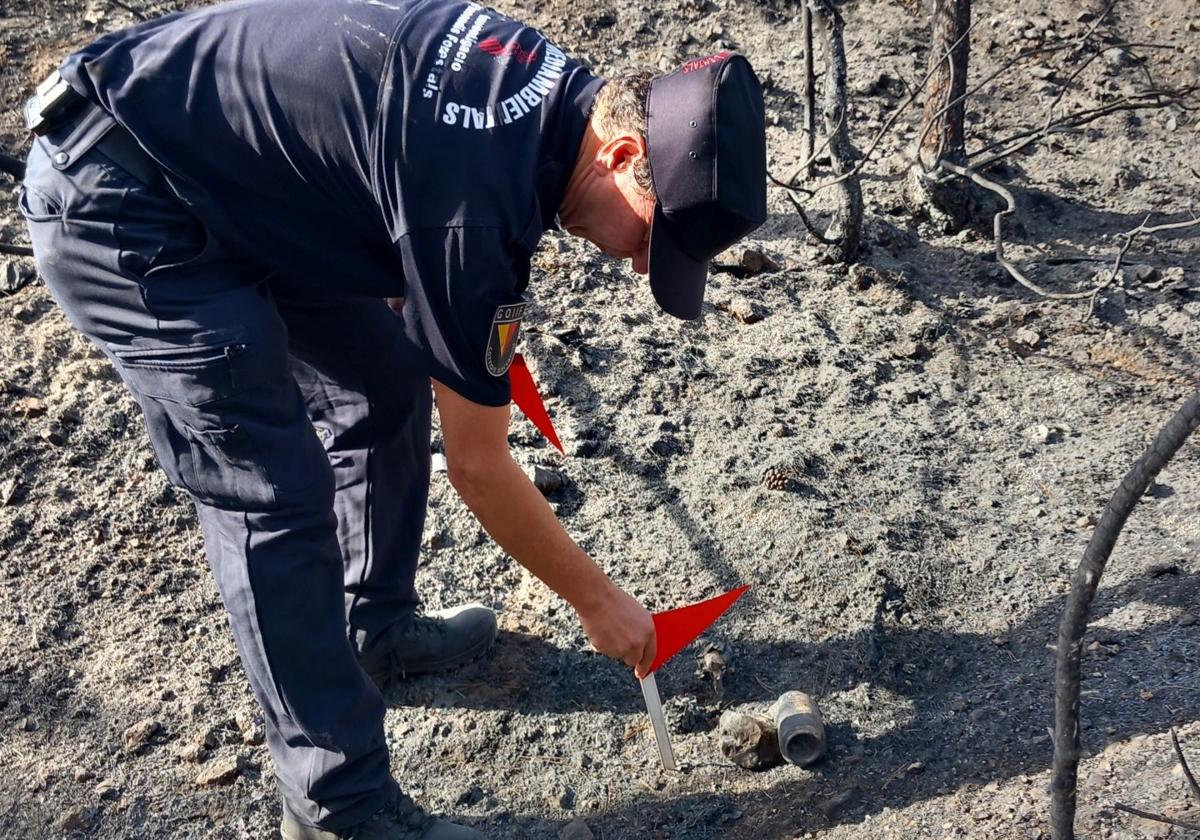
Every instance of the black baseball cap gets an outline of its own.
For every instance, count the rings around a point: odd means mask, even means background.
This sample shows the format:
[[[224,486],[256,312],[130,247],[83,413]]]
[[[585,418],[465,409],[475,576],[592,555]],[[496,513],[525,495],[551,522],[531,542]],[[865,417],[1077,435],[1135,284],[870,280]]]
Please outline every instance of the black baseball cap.
[[[766,220],[766,151],[763,98],[760,84],[746,57],[734,52],[723,52],[686,62],[676,70],[651,80],[647,103],[647,148],[652,181],[657,200],[649,240],[649,282],[656,301],[667,313],[682,319],[696,319],[701,311],[710,259],[760,226]]]

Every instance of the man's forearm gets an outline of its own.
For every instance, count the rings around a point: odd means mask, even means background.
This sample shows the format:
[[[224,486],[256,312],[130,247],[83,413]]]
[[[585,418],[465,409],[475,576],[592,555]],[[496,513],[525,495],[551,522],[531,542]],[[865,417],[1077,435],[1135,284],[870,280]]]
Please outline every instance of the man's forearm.
[[[564,530],[546,501],[525,474],[509,456],[500,460],[494,469],[450,477],[461,497],[494,540],[520,563],[578,610],[583,611],[597,606],[612,594],[613,583],[585,552],[579,548]]]

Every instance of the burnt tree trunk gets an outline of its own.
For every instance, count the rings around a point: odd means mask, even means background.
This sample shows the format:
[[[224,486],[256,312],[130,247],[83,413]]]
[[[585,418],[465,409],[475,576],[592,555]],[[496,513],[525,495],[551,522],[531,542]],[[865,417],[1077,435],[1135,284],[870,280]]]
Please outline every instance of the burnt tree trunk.
[[[910,183],[910,202],[915,210],[926,212],[943,229],[952,230],[963,226],[969,215],[969,188],[963,180],[936,169],[942,160],[962,166],[966,164],[964,119],[966,108],[964,96],[967,88],[970,46],[971,0],[933,0],[934,4],[929,63],[930,76],[915,156],[919,164],[913,168]]]
[[[830,246],[825,258],[835,262],[847,263],[852,261],[859,247],[863,221],[863,201],[860,182],[856,169],[856,155],[850,140],[847,122],[848,99],[847,66],[843,35],[844,21],[831,0],[806,0],[815,22],[819,22],[825,34],[824,52],[825,66],[822,113],[832,171],[837,176],[834,180],[838,206],[822,239]]]

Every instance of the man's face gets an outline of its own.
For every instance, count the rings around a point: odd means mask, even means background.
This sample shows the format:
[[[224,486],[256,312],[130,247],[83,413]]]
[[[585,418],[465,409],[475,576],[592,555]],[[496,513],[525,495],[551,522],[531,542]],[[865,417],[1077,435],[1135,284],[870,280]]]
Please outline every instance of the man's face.
[[[568,233],[587,239],[612,258],[619,260],[630,260],[632,269],[641,275],[648,272],[649,234],[655,206],[654,196],[643,191],[633,176],[634,165],[644,157],[645,149],[639,138],[627,137],[604,144],[593,162],[591,176],[583,200],[583,205],[572,219],[564,219],[564,226]]]

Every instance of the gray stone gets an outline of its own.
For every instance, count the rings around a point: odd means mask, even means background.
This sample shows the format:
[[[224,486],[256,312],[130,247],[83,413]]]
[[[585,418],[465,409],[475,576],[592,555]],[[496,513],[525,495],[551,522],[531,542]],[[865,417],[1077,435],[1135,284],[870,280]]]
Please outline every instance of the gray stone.
[[[227,785],[234,783],[242,772],[242,765],[237,757],[229,757],[217,760],[200,772],[196,778],[196,786],[201,787],[211,787]]]
[[[783,759],[779,749],[777,734],[773,720],[766,715],[750,712],[727,710],[721,716],[719,723],[719,744],[722,754],[739,767],[751,770],[762,770],[782,763]]]
[[[595,836],[585,821],[581,818],[577,818],[559,830],[558,836],[559,840],[595,840]]]
[[[161,729],[160,723],[156,719],[149,718],[138,721],[124,730],[123,737],[124,752],[134,754],[142,752],[149,744],[151,740]]]
[[[565,484],[565,477],[563,473],[557,470],[539,465],[535,465],[533,476],[533,483],[543,495],[549,495],[561,489]]]

